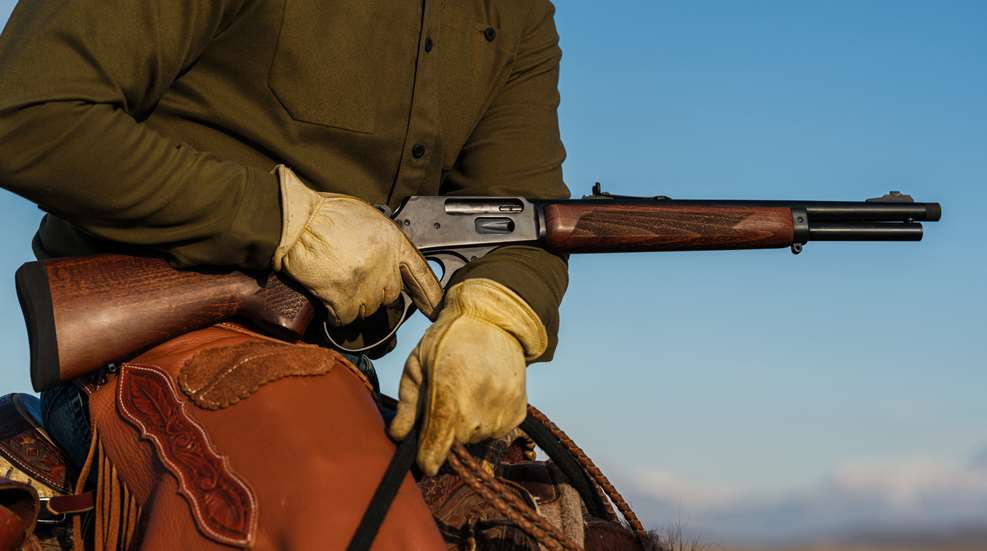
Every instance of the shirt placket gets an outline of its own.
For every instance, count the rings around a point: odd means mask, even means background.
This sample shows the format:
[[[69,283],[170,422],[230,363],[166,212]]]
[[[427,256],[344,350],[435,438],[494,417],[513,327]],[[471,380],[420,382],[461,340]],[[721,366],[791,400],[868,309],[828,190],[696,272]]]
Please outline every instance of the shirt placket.
[[[437,193],[442,161],[437,81],[437,59],[433,53],[441,45],[436,38],[439,18],[440,4],[437,0],[424,0],[422,21],[409,118],[399,170],[389,200],[393,207],[408,195]]]

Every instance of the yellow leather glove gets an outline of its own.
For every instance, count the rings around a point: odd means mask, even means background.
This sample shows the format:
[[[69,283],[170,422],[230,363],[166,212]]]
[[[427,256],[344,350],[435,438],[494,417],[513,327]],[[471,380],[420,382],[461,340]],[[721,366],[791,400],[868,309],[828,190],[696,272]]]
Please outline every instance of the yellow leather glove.
[[[442,296],[442,288],[423,257],[394,223],[368,203],[348,195],[315,192],[309,188],[287,167],[280,165],[275,169],[280,183],[283,224],[281,239],[273,258],[273,269],[286,273],[320,299],[326,305],[330,322],[338,326],[345,325],[371,314],[382,306],[396,302],[403,287],[419,309],[431,319]]]
[[[390,428],[392,437],[403,440],[415,424],[419,411],[424,415],[417,461],[426,474],[433,476],[444,462],[453,442],[470,443],[503,435],[519,425],[526,415],[526,362],[541,356],[547,345],[547,332],[540,319],[527,303],[511,290],[493,280],[477,278],[458,283],[446,292],[444,307],[407,360],[400,383],[398,410]]]

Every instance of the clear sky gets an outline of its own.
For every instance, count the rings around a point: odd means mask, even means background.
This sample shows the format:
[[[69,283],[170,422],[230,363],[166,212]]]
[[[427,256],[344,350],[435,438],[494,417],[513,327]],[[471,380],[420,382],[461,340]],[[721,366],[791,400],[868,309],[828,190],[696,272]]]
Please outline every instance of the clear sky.
[[[895,189],[944,205],[943,223],[927,225],[922,244],[810,244],[798,258],[784,251],[573,256],[570,288],[563,306],[560,345],[555,362],[530,368],[530,399],[563,426],[622,483],[652,525],[681,522],[717,538],[769,539],[774,535],[843,530],[862,518],[847,502],[874,512],[874,521],[901,525],[918,519],[945,528],[981,513],[987,500],[987,248],[984,244],[987,185],[987,3],[977,1],[689,2],[559,0],[557,18],[563,49],[561,123],[569,154],[564,173],[574,195],[586,194],[597,179],[611,192],[701,198],[865,200]],[[29,241],[40,212],[19,198],[0,191],[0,275],[0,349],[3,391],[27,390],[27,345],[13,289],[13,270],[30,256]],[[403,329],[400,349],[378,364],[385,387],[394,391],[403,359],[423,328],[420,320]],[[0,23],[14,4],[0,0]]]

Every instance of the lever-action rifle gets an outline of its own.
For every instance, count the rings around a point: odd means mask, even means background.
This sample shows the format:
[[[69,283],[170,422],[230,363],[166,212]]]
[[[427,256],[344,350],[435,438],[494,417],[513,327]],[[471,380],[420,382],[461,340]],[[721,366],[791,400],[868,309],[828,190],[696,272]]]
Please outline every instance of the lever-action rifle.
[[[535,245],[560,253],[582,253],[789,248],[797,255],[809,241],[920,241],[923,229],[920,223],[939,221],[942,212],[939,203],[918,203],[898,191],[862,202],[793,201],[678,200],[660,196],[647,198],[612,195],[601,191],[598,183],[590,196],[575,200],[534,200],[518,197],[412,196],[389,215],[426,258],[441,265],[443,287],[459,268],[501,246],[520,244]],[[315,307],[304,292],[274,274],[176,270],[160,258],[105,255],[25,263],[16,273],[16,284],[30,339],[32,385],[40,391],[127,358],[178,335],[235,317],[245,318],[269,332],[285,338],[300,338],[315,316]],[[406,300],[403,321],[411,312],[411,300]],[[395,327],[381,342],[394,335]],[[370,349],[380,342],[354,351]]]

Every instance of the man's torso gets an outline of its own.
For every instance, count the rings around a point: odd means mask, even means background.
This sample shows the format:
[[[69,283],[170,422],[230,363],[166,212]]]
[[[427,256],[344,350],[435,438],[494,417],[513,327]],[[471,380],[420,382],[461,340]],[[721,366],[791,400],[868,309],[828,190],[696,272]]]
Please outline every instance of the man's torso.
[[[285,0],[248,3],[165,92],[156,105],[136,106],[134,115],[150,128],[197,149],[250,166],[268,169],[281,162],[292,167],[305,181],[317,189],[359,196],[373,203],[395,205],[412,194],[439,194],[443,174],[454,166],[460,152],[499,86],[506,82],[531,1],[457,0],[398,2],[391,0]],[[56,255],[88,253],[101,245],[62,220],[48,220],[40,233],[46,248],[71,248],[43,252]]]

